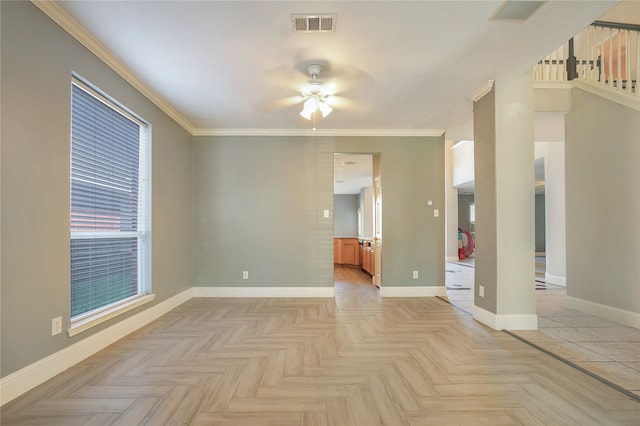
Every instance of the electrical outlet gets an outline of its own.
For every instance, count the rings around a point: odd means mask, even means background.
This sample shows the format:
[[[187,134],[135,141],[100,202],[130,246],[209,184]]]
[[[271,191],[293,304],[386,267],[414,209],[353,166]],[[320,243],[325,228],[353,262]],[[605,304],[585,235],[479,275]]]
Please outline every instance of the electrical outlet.
[[[249,277],[249,272],[247,271],[243,271],[242,276],[243,280],[247,280]]]
[[[52,319],[51,324],[51,335],[54,336],[60,334],[62,331],[62,319],[61,317],[57,317]]]
[[[413,279],[418,279],[419,277],[419,272],[416,270],[414,270],[413,273]]]
[[[480,297],[484,297],[484,286],[480,285],[479,288],[479,295]]]

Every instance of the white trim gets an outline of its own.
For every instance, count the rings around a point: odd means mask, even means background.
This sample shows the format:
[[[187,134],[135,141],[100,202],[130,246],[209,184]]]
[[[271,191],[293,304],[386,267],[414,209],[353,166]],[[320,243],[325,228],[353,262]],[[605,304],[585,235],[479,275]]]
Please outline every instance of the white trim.
[[[473,318],[478,321],[496,330],[496,314],[474,305],[473,310]]]
[[[558,276],[546,273],[545,274],[545,279],[546,283],[554,285],[566,287],[566,277],[562,276]]]
[[[334,287],[241,287],[230,287],[193,287],[193,297],[210,297],[215,298],[238,297],[278,297],[285,298],[322,297],[335,297]]]
[[[33,4],[49,17],[68,33],[141,93],[188,132],[193,134],[193,125],[170,104],[151,89],[140,79],[121,61],[60,6],[56,2],[48,0],[31,0]]]
[[[208,129],[195,129],[192,134],[195,136],[310,136],[329,136],[333,137],[340,136],[371,136],[369,137],[382,136],[415,137],[440,137],[446,132],[442,129],[320,129],[314,130],[310,128],[297,129]]]
[[[488,80],[484,82],[468,97],[474,102],[477,102],[492,90],[495,80]]]
[[[478,321],[496,330],[538,330],[538,324],[537,315],[533,314],[523,315],[498,315],[492,312],[486,310],[474,304],[473,314],[473,318]]]
[[[570,82],[566,81],[534,81],[534,89],[571,89],[574,85]]]
[[[85,359],[140,328],[155,320],[188,300],[192,297],[192,289],[190,288],[146,310],[123,320],[74,344],[35,362],[7,376],[0,379],[0,406],[5,404]]]
[[[566,308],[573,309],[593,315],[601,317],[621,324],[640,329],[640,313],[625,310],[573,297],[566,296]]]
[[[383,286],[379,288],[381,297],[434,297],[439,296],[443,297],[446,296],[446,286]]]
[[[102,232],[80,231],[71,231],[70,234],[71,239],[77,240],[82,239],[110,239],[133,238],[139,238],[143,236],[144,231],[140,230],[141,231],[120,231]]]
[[[454,150],[469,142],[473,143],[475,141],[469,140],[459,140],[461,141],[457,141],[456,143],[452,145],[451,149]]]
[[[458,262],[460,261],[459,256],[448,256],[446,259],[447,262]]]
[[[77,319],[72,319],[70,328],[67,331],[68,336],[72,337],[82,332],[107,321],[119,315],[134,309],[145,304],[152,302],[155,298],[155,294],[143,294],[115,304],[106,309],[100,309],[91,314],[78,315]]]
[[[617,91],[609,87],[583,80],[572,80],[574,87],[585,91],[608,100],[622,105],[635,110],[640,111],[640,98],[626,93]]]

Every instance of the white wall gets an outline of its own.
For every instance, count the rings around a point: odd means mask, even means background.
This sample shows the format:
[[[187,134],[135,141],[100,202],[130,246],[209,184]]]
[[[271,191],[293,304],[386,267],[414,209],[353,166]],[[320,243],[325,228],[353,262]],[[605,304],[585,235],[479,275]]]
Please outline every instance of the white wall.
[[[358,236],[363,239],[369,240],[373,240],[374,236],[374,226],[375,206],[373,198],[373,187],[368,187],[362,189],[359,195],[359,204],[361,223],[361,232]]]
[[[543,155],[545,166],[545,236],[546,270],[545,279],[548,283],[562,286],[566,285],[566,219],[565,196],[565,161],[564,142],[536,142],[536,151]]]
[[[452,151],[453,159],[452,157],[453,165],[453,177],[452,182],[455,187],[474,181],[474,141],[461,141],[453,145]]]
[[[446,205],[445,244],[445,256],[447,261],[458,261],[458,242],[457,238],[458,234],[457,230],[458,226],[458,192],[454,185],[453,181],[454,167],[454,141],[445,141],[445,201]],[[473,157],[473,149],[471,153]]]

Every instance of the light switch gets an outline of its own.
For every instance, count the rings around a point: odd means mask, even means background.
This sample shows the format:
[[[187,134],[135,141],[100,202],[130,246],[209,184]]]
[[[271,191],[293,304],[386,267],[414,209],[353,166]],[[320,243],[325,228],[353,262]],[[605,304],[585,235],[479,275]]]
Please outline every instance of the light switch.
[[[434,217],[439,217],[439,209],[434,209]]]
[[[327,209],[325,209],[323,213],[324,217],[325,218],[329,218],[329,210]]]

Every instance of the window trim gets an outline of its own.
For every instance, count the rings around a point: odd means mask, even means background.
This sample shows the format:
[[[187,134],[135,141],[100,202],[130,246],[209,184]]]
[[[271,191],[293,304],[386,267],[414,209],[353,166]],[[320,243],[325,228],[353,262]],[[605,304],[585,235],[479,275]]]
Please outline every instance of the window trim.
[[[144,212],[139,215],[139,229],[135,231],[118,232],[117,238],[127,238],[136,237],[138,241],[138,294],[72,317],[69,312],[70,324],[66,334],[71,337],[154,300],[156,295],[152,293],[152,272],[151,259],[152,255],[151,232],[151,178],[152,174],[151,165],[151,141],[152,129],[151,124],[147,122],[118,102],[75,73],[72,73],[71,85],[83,90],[110,108],[114,109],[140,126],[140,148],[139,167],[141,168],[139,188],[139,211]],[[84,232],[72,231],[69,237],[70,242],[77,239],[114,238],[114,234],[106,232]],[[73,117],[72,109],[69,114]]]
[[[138,307],[151,302],[155,299],[155,294],[142,294],[115,302],[111,304],[90,312],[76,316],[71,322],[70,326],[67,330],[68,337],[72,337],[86,330],[96,326],[124,313],[132,310]]]

